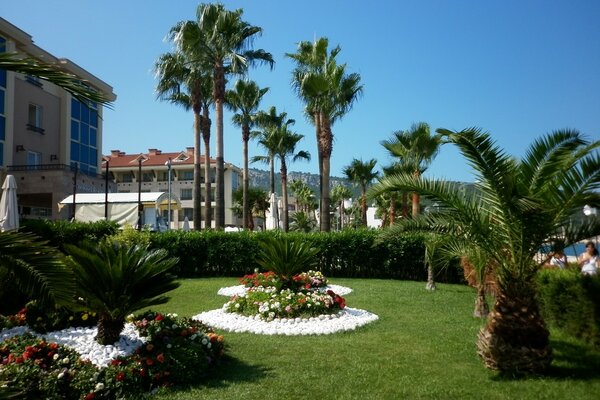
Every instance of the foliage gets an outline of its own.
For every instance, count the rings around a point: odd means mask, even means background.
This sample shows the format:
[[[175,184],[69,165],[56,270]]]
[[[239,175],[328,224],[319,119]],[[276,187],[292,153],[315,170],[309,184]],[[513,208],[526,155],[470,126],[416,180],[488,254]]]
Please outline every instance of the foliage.
[[[117,222],[111,221],[85,222],[74,222],[58,220],[57,221],[41,220],[24,220],[22,223],[21,231],[27,231],[35,234],[48,242],[48,244],[55,247],[64,252],[66,244],[76,245],[85,240],[96,242],[107,236],[114,235],[119,231]]]
[[[14,327],[23,326],[27,324],[26,317],[26,310],[24,307],[15,314],[4,315],[0,315],[0,330],[13,328]]]
[[[596,345],[600,345],[600,276],[584,276],[577,270],[565,269],[567,270],[541,270],[538,277],[539,297],[543,315],[550,324],[555,326],[574,336]]]
[[[274,287],[266,288],[260,287],[250,288],[244,296],[233,296],[230,301],[223,306],[226,311],[253,317],[258,315],[261,319],[268,321],[278,318],[302,318],[317,317],[322,315],[335,314],[345,308],[345,299],[330,290],[325,293],[318,291],[306,291],[296,292],[290,289],[286,289],[279,291]]]
[[[0,300],[8,296],[13,296],[16,290],[38,300],[46,305],[53,304],[60,306],[67,306],[71,303],[75,290],[75,283],[73,273],[65,266],[62,254],[31,233],[15,232],[0,233],[0,279],[3,284],[0,288]],[[4,311],[0,307],[0,312]]]
[[[282,288],[288,288],[293,276],[303,271],[308,270],[317,265],[317,257],[319,250],[312,247],[309,242],[300,240],[286,236],[282,236],[278,238],[272,237],[265,237],[261,243],[261,249],[258,255],[257,263],[267,270],[276,274],[282,282]]]
[[[299,291],[312,290],[325,287],[329,284],[327,280],[320,271],[310,270],[293,276],[290,283],[290,288],[295,291]],[[254,288],[259,287],[264,288],[273,287],[279,291],[282,287],[282,282],[279,276],[270,271],[264,272],[259,272],[255,271],[255,273],[246,275],[239,280],[246,288]]]
[[[99,368],[86,361],[81,360],[76,352],[64,346],[49,342],[30,335],[17,336],[0,343],[0,381],[5,382],[8,389],[19,388],[21,397],[29,398],[68,399],[108,399],[137,398],[157,387],[195,383],[206,378],[209,371],[219,360],[223,354],[224,346],[223,336],[218,335],[200,322],[178,317],[174,314],[163,314],[150,311],[130,319],[146,341],[134,354],[114,359],[107,367]]]
[[[51,307],[51,308],[40,306],[37,301],[33,300],[28,303],[23,311],[27,326],[39,333],[44,333],[64,329],[68,327],[87,327],[96,325],[98,321],[97,314],[86,310],[73,311],[62,307],[58,308]],[[80,298],[78,308],[85,308],[84,300]]]
[[[373,170],[376,164],[375,158],[365,162],[364,161],[354,158],[348,166],[344,167],[343,172],[346,176],[348,180],[361,187],[361,197],[360,201],[361,207],[361,217],[363,225],[367,226],[367,203],[366,194],[367,188],[371,183],[378,176],[378,172]]]
[[[125,247],[132,247],[138,245],[138,246],[147,247],[151,244],[151,237],[152,233],[148,231],[144,230],[140,231],[136,229],[130,225],[126,225],[123,229],[119,231],[115,234],[108,237],[108,240],[110,240],[118,242]]]
[[[89,243],[79,247],[66,246],[70,255],[69,262],[75,272],[81,297],[86,299],[88,308],[99,315],[97,340],[102,344],[109,344],[116,341],[123,327],[125,317],[132,312],[150,306],[167,302],[169,298],[164,295],[179,286],[169,271],[177,262],[177,258],[169,258],[166,250],[149,250],[145,247],[139,246],[129,247],[114,241],[106,240],[97,245]]]
[[[290,229],[291,231],[308,233],[314,231],[316,227],[316,222],[306,213],[302,211],[298,211],[291,215],[291,220]]]

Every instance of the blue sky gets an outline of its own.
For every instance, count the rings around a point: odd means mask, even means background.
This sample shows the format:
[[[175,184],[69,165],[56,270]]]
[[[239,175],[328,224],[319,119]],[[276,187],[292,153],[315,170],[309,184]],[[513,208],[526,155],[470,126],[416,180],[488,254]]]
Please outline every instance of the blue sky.
[[[342,47],[339,59],[348,64],[348,71],[360,73],[365,93],[347,116],[333,127],[335,138],[331,173],[338,176],[352,158],[377,159],[379,167],[392,162],[379,143],[397,130],[408,129],[413,122],[426,121],[434,129],[440,127],[458,130],[474,125],[486,130],[510,153],[519,156],[534,138],[550,131],[567,127],[577,129],[594,139],[600,138],[600,2],[595,0],[565,1],[423,1],[297,0],[224,1],[228,8],[244,8],[244,20],[264,28],[264,33],[254,44],[272,53],[276,61],[274,71],[262,66],[252,70],[249,77],[270,88],[262,104],[263,110],[273,105],[297,120],[295,130],[306,137],[299,147],[313,153],[313,162],[292,164],[291,170],[318,172],[314,129],[302,115],[303,107],[290,88],[291,63],[283,54],[294,51],[297,42],[323,36]],[[20,0],[3,3],[0,15],[31,35],[37,44],[56,56],[69,58],[113,86],[118,98],[114,108],[105,112],[103,152],[116,149],[136,154],[156,147],[164,151],[178,151],[193,145],[192,115],[167,103],[157,101],[154,91],[155,81],[152,70],[155,59],[172,48],[163,40],[170,27],[178,21],[195,18],[197,1],[117,0],[93,1],[81,0],[41,1]],[[473,181],[471,171],[455,149],[444,146],[428,172],[430,176],[466,181]],[[241,166],[241,131],[229,123],[232,113],[225,112],[225,160]],[[255,144],[250,145],[250,155],[262,154]]]

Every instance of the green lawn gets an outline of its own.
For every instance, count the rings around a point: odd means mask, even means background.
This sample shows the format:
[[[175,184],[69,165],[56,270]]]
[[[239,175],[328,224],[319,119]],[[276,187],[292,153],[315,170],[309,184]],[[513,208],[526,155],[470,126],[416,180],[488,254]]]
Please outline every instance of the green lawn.
[[[486,370],[476,354],[475,341],[481,322],[471,317],[474,295],[471,288],[455,285],[439,285],[437,292],[430,293],[424,290],[425,283],[383,280],[338,279],[333,282],[353,288],[354,292],[346,297],[349,306],[368,310],[379,315],[380,320],[350,333],[304,337],[265,336],[224,332],[227,345],[227,356],[206,382],[194,387],[159,393],[158,399],[446,399],[600,399],[600,351],[552,330],[552,342],[555,352],[555,360],[548,376],[517,379],[502,378],[493,372]],[[227,299],[216,294],[219,287],[237,284],[234,278],[184,280],[170,302],[155,309],[187,316],[220,307]]]

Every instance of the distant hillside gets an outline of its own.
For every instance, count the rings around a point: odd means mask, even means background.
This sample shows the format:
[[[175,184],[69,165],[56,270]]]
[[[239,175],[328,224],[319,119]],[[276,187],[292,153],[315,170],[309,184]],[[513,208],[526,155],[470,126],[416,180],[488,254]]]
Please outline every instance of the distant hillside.
[[[270,186],[269,179],[269,171],[250,168],[249,173],[250,187],[259,187],[268,191]],[[299,179],[307,183],[313,190],[318,197],[319,192],[319,175],[310,173],[300,172],[292,172],[288,172],[288,183],[294,179]],[[331,187],[341,184],[346,186],[355,192],[355,188],[346,179],[337,177],[330,177]],[[275,183],[276,191],[281,195],[281,181],[280,174],[276,172]]]

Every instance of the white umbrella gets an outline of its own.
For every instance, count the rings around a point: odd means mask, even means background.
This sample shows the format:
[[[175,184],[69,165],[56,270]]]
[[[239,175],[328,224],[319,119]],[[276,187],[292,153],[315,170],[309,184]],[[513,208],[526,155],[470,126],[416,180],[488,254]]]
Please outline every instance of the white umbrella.
[[[2,186],[3,192],[0,201],[0,229],[2,232],[14,230],[19,230],[19,217],[16,191],[17,187],[15,179],[13,175],[7,175]]]
[[[278,227],[279,215],[277,198],[275,193],[271,193],[269,200],[270,213],[265,224],[267,229],[277,229]]]
[[[190,227],[189,220],[187,216],[185,216],[182,229],[184,231],[190,231]]]

